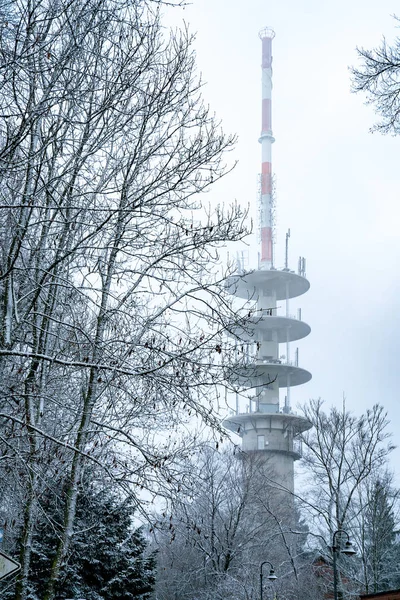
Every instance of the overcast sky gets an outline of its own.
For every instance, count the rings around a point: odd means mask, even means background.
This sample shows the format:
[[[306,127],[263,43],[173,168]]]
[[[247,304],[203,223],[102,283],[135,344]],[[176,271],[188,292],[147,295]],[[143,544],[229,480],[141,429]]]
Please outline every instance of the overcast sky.
[[[193,5],[177,12],[197,32],[196,47],[199,68],[207,85],[203,93],[228,132],[237,132],[239,139],[234,157],[240,161],[233,174],[219,184],[212,196],[226,202],[236,199],[243,204],[255,203],[257,175],[260,169],[261,87],[261,44],[257,32],[265,26],[271,26],[277,34],[273,42],[273,131],[276,141],[273,147],[273,170],[277,178],[278,228],[277,266],[283,266],[285,231],[291,228],[290,267],[297,270],[297,259],[300,254],[306,257],[311,290],[292,306],[301,306],[303,318],[312,328],[311,336],[297,343],[300,350],[300,365],[311,371],[314,377],[310,383],[292,390],[292,406],[321,396],[329,405],[340,405],[345,393],[348,408],[358,414],[379,401],[388,411],[395,444],[400,445],[400,417],[398,391],[400,387],[399,347],[400,329],[400,244],[398,234],[400,222],[400,139],[368,132],[375,120],[372,107],[365,107],[363,96],[351,94],[348,67],[357,63],[356,46],[373,47],[379,44],[384,34],[389,41],[397,34],[392,16],[400,6],[393,0],[279,0],[194,0]]]

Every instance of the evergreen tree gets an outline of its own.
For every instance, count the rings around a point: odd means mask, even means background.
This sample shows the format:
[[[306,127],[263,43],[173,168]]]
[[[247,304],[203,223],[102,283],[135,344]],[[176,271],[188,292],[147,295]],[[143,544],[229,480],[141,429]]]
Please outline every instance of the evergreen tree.
[[[132,529],[132,507],[129,501],[120,503],[110,495],[102,494],[93,497],[83,496],[78,510],[76,534],[72,548],[72,552],[61,581],[61,589],[70,591],[66,597],[84,597],[88,600],[117,600],[146,599],[150,597],[154,581],[155,553],[146,556],[147,543],[141,529]]]
[[[141,528],[133,528],[132,523],[132,502],[128,500],[122,501],[115,494],[89,486],[82,490],[78,500],[76,528],[68,557],[62,572],[56,594],[58,600],[81,598],[88,600],[146,600],[151,597],[154,582],[155,554],[146,551],[148,545]],[[37,527],[32,550],[32,567],[30,575],[28,595],[28,600],[39,600],[43,597],[46,581],[54,555],[62,520],[62,499],[53,490],[42,501],[46,516]],[[13,591],[9,590],[3,597],[13,599]]]
[[[357,542],[361,550],[361,558],[363,573],[361,580],[366,593],[374,593],[398,587],[399,581],[397,574],[398,568],[399,545],[396,540],[398,525],[398,507],[399,491],[392,484],[392,477],[390,473],[381,473],[369,479],[360,491],[359,513],[357,520],[359,524],[355,531]]]

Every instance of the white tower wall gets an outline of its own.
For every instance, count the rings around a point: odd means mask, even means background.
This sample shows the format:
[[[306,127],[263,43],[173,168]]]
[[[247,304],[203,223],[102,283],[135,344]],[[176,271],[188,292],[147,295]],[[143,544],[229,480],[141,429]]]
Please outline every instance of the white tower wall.
[[[227,282],[228,291],[239,298],[250,301],[256,299],[256,307],[246,329],[238,327],[235,333],[248,350],[248,361],[232,367],[230,379],[250,390],[250,406],[256,407],[249,412],[239,405],[236,413],[225,419],[224,426],[242,437],[242,448],[245,453],[257,453],[265,458],[264,465],[265,473],[278,489],[294,492],[294,462],[302,455],[296,437],[311,426],[307,420],[292,413],[289,400],[291,387],[303,384],[311,379],[311,374],[299,366],[298,361],[290,360],[290,343],[308,336],[310,328],[305,322],[290,315],[290,299],[300,296],[309,289],[309,283],[305,276],[304,259],[299,261],[300,268],[298,274],[288,268],[278,269],[273,265],[272,239],[272,145],[273,141],[271,119],[272,73],[272,41],[275,34],[268,28],[259,33],[262,43],[262,124],[260,140],[262,164],[261,168],[260,215],[261,245],[259,266],[256,270],[232,276]],[[285,316],[278,314],[277,302],[285,300]],[[285,388],[286,396],[283,406],[280,397],[280,388]],[[280,344],[285,344],[285,357],[281,354]]]

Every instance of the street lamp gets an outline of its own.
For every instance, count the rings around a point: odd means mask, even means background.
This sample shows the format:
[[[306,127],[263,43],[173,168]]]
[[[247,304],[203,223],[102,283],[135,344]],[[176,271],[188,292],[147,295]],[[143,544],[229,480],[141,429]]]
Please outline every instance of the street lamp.
[[[334,600],[338,600],[337,585],[337,581],[338,577],[337,572],[337,555],[339,552],[348,556],[356,554],[356,550],[353,546],[348,533],[344,530],[340,529],[335,531],[333,535],[332,547],[333,559],[333,572],[334,594]],[[339,537],[339,542],[336,542],[336,537],[339,533],[340,535],[344,534],[347,538],[347,540],[342,550]]]
[[[260,600],[263,600],[263,567],[266,563],[270,566],[270,570],[269,574],[267,578],[268,580],[273,581],[277,579],[273,566],[269,561],[263,561],[260,565]]]

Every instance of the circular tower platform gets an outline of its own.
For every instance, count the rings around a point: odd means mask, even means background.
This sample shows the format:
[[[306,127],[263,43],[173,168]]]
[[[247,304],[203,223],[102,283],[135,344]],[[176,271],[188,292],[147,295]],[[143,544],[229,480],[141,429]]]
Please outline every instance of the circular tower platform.
[[[249,413],[233,415],[224,420],[224,427],[242,438],[242,450],[245,452],[262,451],[277,454],[283,454],[282,460],[288,463],[289,470],[291,461],[301,459],[301,447],[300,443],[296,443],[295,437],[299,434],[311,428],[311,424],[307,419],[293,414],[277,413],[266,413],[255,412]]]
[[[244,341],[248,342],[256,338],[256,333],[260,332],[264,333],[269,332],[275,332],[277,343],[285,343],[302,339],[310,333],[311,329],[308,324],[300,320],[290,317],[274,315],[269,314],[267,310],[259,310],[257,314],[249,318],[245,328],[243,327],[234,325],[231,329],[232,334]]]
[[[279,388],[296,386],[304,384],[311,380],[312,376],[307,370],[291,364],[280,362],[257,361],[253,364],[234,366],[230,368],[229,378],[230,380],[243,386],[248,389],[257,387],[268,386],[277,380]]]
[[[274,295],[277,300],[289,299],[297,297],[307,292],[310,287],[309,281],[304,277],[288,270],[263,270],[259,269],[247,273],[230,276],[227,280],[226,287],[229,293],[246,300],[257,300],[260,295]]]

